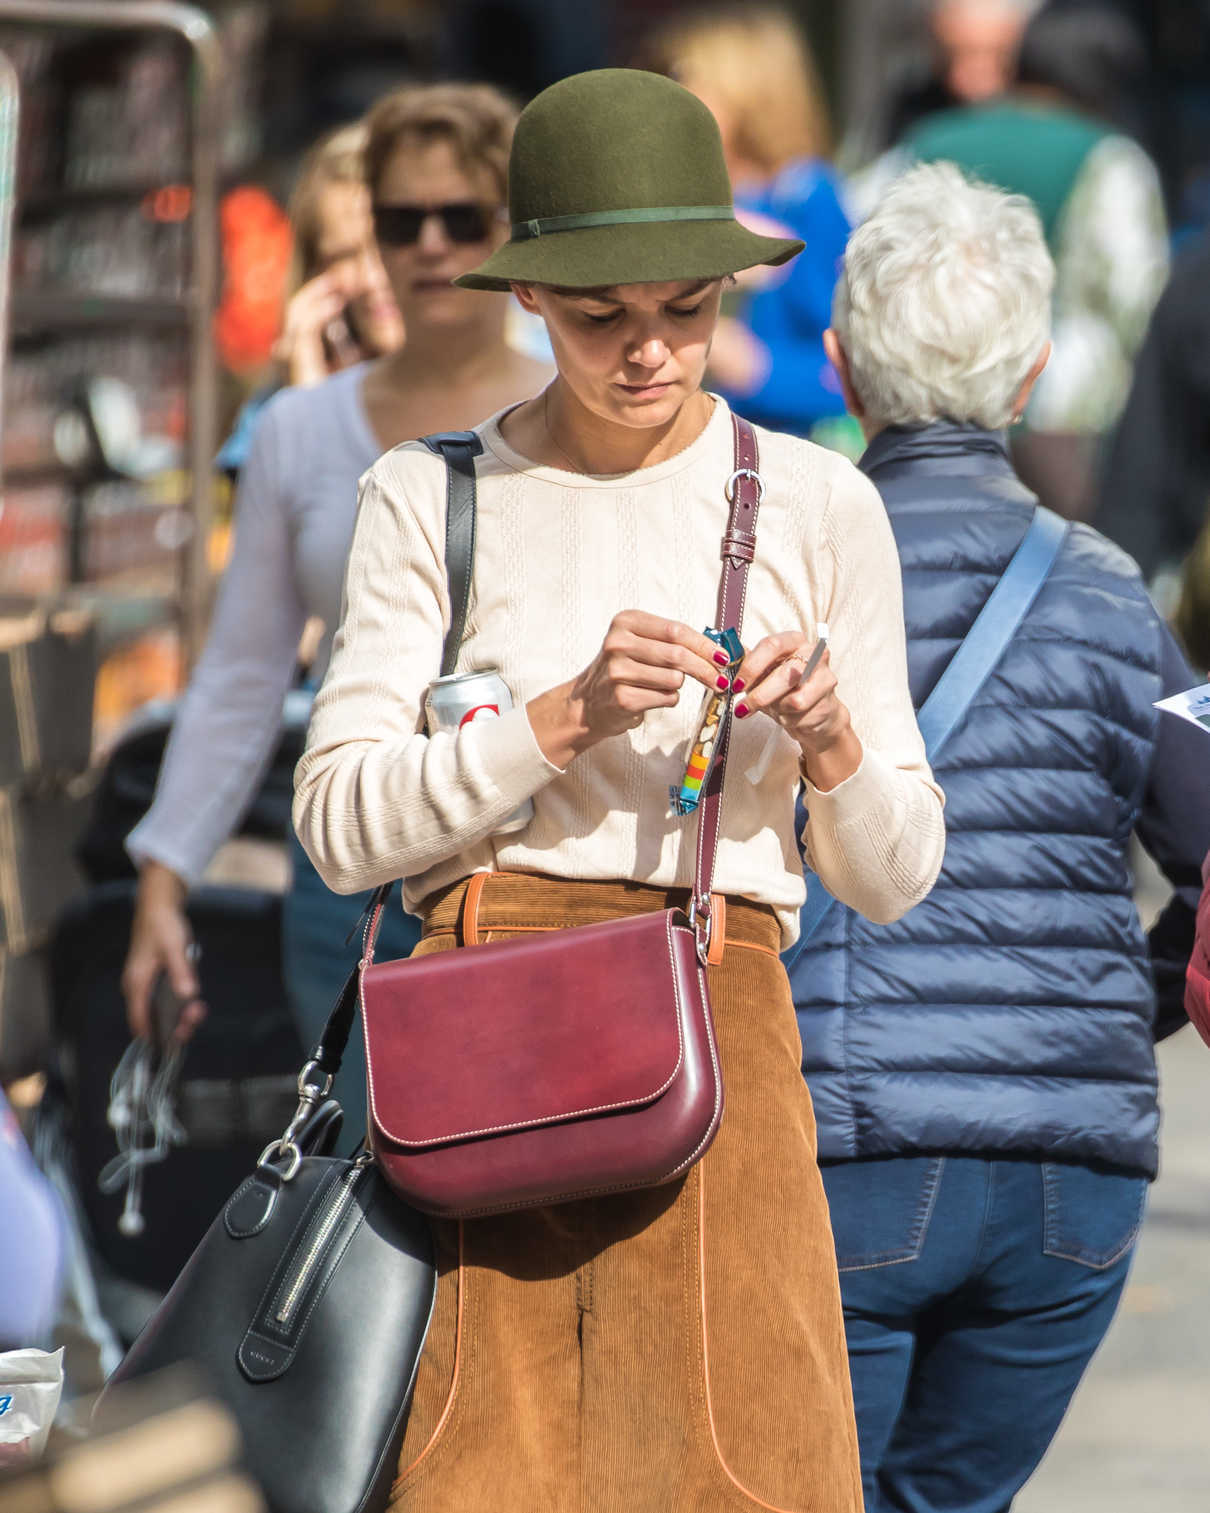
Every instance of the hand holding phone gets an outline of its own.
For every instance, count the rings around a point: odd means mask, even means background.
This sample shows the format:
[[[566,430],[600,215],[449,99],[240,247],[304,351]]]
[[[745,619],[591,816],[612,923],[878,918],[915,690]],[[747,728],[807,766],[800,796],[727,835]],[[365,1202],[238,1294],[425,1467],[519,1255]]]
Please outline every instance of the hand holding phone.
[[[173,986],[167,970],[161,972],[154,985],[150,1001],[150,1036],[153,1046],[161,1053],[188,1039],[205,1014],[205,1008],[198,994],[181,995]],[[185,954],[190,967],[196,970],[201,954],[199,946],[194,942],[187,945]]]
[[[307,387],[320,383],[336,368],[347,366],[351,353],[354,361],[360,355],[352,336],[347,317],[348,293],[338,270],[327,270],[303,285],[290,299],[285,312],[282,331],[274,347],[274,358],[285,367],[290,385]]]
[[[122,974],[122,991],[126,1000],[128,1021],[134,1037],[150,1039],[153,1033],[151,995],[164,975],[180,994],[195,1000],[181,1017],[175,1019],[180,1037],[185,1039],[205,1012],[200,1000],[201,991],[190,952],[194,940],[185,907],[187,888],[184,880],[165,865],[148,858],[141,870],[128,950]],[[174,1017],[166,999],[162,1009],[162,1018]]]

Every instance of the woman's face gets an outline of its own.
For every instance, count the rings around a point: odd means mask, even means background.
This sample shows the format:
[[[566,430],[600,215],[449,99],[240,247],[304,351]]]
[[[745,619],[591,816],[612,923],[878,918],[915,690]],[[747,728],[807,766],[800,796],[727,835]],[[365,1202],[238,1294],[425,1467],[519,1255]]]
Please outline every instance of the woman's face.
[[[458,324],[481,313],[484,294],[452,287],[451,281],[479,264],[508,237],[499,194],[490,169],[463,169],[450,143],[440,140],[424,143],[406,142],[387,160],[374,196],[374,205],[388,213],[378,218],[378,244],[390,284],[409,330],[432,324]]]
[[[701,387],[719,308],[721,279],[621,285],[593,291],[559,290],[541,285],[514,285],[520,303],[544,319],[561,378],[585,408],[605,421],[640,429],[664,425],[673,419],[685,401]]]
[[[315,251],[317,270],[335,278],[345,298],[351,332],[367,357],[392,353],[402,345],[404,333],[402,320],[373,237],[368,190],[358,182],[333,181],[320,187],[316,211],[317,231]]]

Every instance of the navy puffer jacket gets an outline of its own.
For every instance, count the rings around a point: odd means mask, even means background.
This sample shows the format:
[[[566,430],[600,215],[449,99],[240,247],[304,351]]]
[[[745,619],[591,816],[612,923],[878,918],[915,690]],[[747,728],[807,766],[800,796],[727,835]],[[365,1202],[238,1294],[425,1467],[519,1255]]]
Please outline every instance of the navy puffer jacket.
[[[792,972],[807,1077],[817,1110],[820,1159],[845,1159],[926,1151],[1009,1154],[1107,1164],[1154,1175],[1158,1119],[1153,1034],[1155,998],[1147,943],[1133,902],[1126,845],[1144,804],[1157,736],[1166,632],[1130,559],[1091,529],[1077,524],[1007,652],[940,753],[935,772],[946,793],[947,848],[943,870],[931,895],[896,925],[881,927],[834,907]],[[884,495],[903,566],[911,687],[918,709],[965,636],[1030,524],[1033,499],[1014,478],[1001,434],[940,422],[921,430],[892,429],[877,436],[861,464]]]

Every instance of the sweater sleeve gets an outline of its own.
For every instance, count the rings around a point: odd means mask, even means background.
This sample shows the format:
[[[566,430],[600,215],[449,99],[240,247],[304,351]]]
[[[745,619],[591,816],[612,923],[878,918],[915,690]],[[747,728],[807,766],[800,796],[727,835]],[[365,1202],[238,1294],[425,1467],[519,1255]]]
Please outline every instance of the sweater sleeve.
[[[834,484],[822,522],[822,546],[834,564],[832,595],[826,607],[832,668],[838,679],[838,695],[847,706],[864,751],[860,765],[850,777],[824,793],[804,779],[804,798],[808,817],[803,836],[806,858],[830,893],[877,924],[894,922],[928,894],[940,870],[944,853],[943,794],[931,775],[909,693],[900,567],[891,529],[877,491],[858,471],[838,462],[846,471]]]
[[[259,421],[237,495],[233,554],[220,588],[207,644],[179,707],[161,769],[153,806],[127,839],[127,849],[138,865],[149,859],[161,862],[189,883],[196,882],[219,847],[235,830],[268,764],[280,728],[283,699],[293,679],[305,613],[296,584],[289,505],[291,448],[283,442],[280,408],[272,405]]]
[[[440,461],[405,449],[384,457],[363,477],[356,529],[345,582],[344,608],[327,676],[316,699],[305,752],[296,771],[294,823],[299,838],[327,885],[344,894],[422,872],[491,834],[515,808],[559,774],[537,745],[524,707],[513,708],[497,720],[473,722],[457,732],[424,733],[424,697],[440,668],[443,639],[450,612],[444,562],[444,478]]]

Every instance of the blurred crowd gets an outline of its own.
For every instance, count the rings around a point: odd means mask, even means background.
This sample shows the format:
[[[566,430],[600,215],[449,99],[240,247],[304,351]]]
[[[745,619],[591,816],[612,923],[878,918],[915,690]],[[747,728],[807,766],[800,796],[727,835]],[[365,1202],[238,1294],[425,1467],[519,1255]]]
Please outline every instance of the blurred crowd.
[[[1154,127],[1155,42],[1145,18],[1113,0],[934,0],[926,9],[928,53],[892,76],[873,111],[838,136],[817,64],[798,16],[775,5],[685,6],[634,34],[627,62],[675,77],[705,101],[718,119],[739,208],[748,224],[803,237],[808,250],[786,270],[743,275],[733,288],[712,350],[711,381],[756,421],[859,455],[861,445],[822,345],[839,261],[848,234],[911,163],[956,162],[967,175],[1026,196],[1039,214],[1056,269],[1050,360],[1012,437],[1014,464],[1042,500],[1068,518],[1093,521],[1138,560],[1162,607],[1205,652],[1202,525],[1210,462],[1195,419],[1206,388],[1198,369],[1199,272],[1208,241],[1187,209],[1196,192],[1171,189],[1175,168],[1155,162],[1149,149],[1165,135]],[[336,130],[306,156],[290,206],[294,235],[293,287],[274,347],[277,371],[240,417],[219,461],[236,471],[260,400],[282,382],[308,384],[403,341],[366,207],[356,210],[357,127]],[[508,315],[514,343],[540,357],[542,335],[514,308]],[[356,251],[351,228],[360,225],[362,251]]]
[[[708,360],[706,385],[756,424],[813,441],[859,463],[883,494],[903,563],[911,688],[918,710],[1014,551],[1033,498],[1073,525],[1050,583],[1047,632],[1001,671],[1005,688],[1035,715],[1016,723],[998,709],[984,739],[933,760],[948,797],[949,853],[937,891],[901,924],[879,929],[841,910],[810,940],[792,975],[840,1259],[868,1507],[1004,1508],[1040,1458],[1117,1306],[1157,1152],[1154,1037],[1209,1019],[1204,936],[1185,988],[1210,823],[1206,735],[1157,725],[1151,704],[1210,674],[1210,228],[1173,224],[1173,198],[1145,116],[1151,41],[1130,7],[1103,0],[932,0],[927,66],[888,89],[874,114],[839,134],[799,15],[753,2],[657,9],[624,61],[675,80],[708,106],[718,126],[739,217],[753,232],[802,240],[800,257],[730,278]],[[283,699],[318,688],[332,650],[361,477],[381,453],[412,437],[470,427],[543,389],[559,361],[543,322],[510,295],[452,286],[509,237],[507,164],[518,105],[493,83],[400,84],[309,148],[285,209],[291,260],[271,340],[245,362],[216,466],[236,482],[235,538],[205,651],[180,702],[152,801],[125,841],[138,875],[120,986],[134,1035],[153,1035],[157,989],[166,983],[181,1038],[207,1017],[188,901],[221,845],[240,828],[278,748]],[[77,1241],[0,1103],[0,1348],[43,1342]],[[300,1043],[313,1044],[358,949],[344,933],[368,898],[336,898],[293,840],[280,966]],[[1135,915],[1125,846],[1136,834],[1176,891],[1149,943]],[[1028,1266],[1012,1249],[1034,1173],[1055,1220]],[[351,1051],[336,1088],[350,1126],[365,1126],[364,1063]],[[944,1212],[946,1240],[914,1272],[881,1263],[925,1256],[912,1216]],[[380,956],[407,956],[419,925],[397,908],[380,940]],[[974,1262],[985,1219],[1003,1238],[993,1287]],[[1119,1089],[1109,1110],[1080,1102],[1099,1076]],[[1027,1433],[1012,1433],[1024,1390],[1040,1404]],[[1081,683],[1112,691],[1118,729]],[[926,1016],[906,1033],[896,990]],[[993,1314],[1005,1330],[998,1359],[986,1344]],[[1021,777],[1049,773],[1050,805]]]

